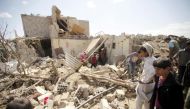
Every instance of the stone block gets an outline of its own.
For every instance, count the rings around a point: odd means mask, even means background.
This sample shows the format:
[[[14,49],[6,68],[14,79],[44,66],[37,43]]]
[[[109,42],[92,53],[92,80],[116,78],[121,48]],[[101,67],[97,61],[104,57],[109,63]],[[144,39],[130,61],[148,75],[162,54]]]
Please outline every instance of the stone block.
[[[54,96],[54,97],[53,101],[54,99],[54,104],[57,105],[59,105],[61,100],[61,96],[63,95],[58,95]]]
[[[45,87],[36,86],[35,89],[41,94],[46,94],[48,92],[43,88]]]
[[[81,93],[82,98],[87,99],[89,95],[89,91],[88,88],[89,90],[89,85],[85,84],[82,84],[77,87],[80,87],[78,93]]]
[[[110,94],[106,95],[106,98],[108,102],[112,102],[115,98],[115,95],[113,94]]]
[[[38,106],[39,104],[37,101],[31,98],[32,99],[29,99],[32,105],[34,106]]]
[[[66,106],[66,102],[65,101],[61,101],[58,107],[60,109],[61,108],[65,108]]]
[[[107,100],[103,98],[102,100],[101,98],[100,105],[100,109],[112,109],[112,108],[109,104]]]
[[[58,108],[61,109],[76,109],[74,105],[74,102],[69,102],[67,106],[64,108]]]
[[[62,93],[61,100],[68,100],[70,94],[68,93],[70,92],[64,92],[66,93]]]
[[[124,100],[125,98],[125,92],[123,90],[119,89],[118,88],[115,92],[115,94],[119,101],[120,100]]]

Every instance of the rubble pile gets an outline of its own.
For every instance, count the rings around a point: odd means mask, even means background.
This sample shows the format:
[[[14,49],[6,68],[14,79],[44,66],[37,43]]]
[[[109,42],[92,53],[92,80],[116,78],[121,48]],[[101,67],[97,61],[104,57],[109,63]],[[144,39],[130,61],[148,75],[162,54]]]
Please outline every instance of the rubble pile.
[[[17,97],[24,97],[29,99],[34,107],[36,109],[48,108],[49,109],[77,109],[81,108],[100,109],[130,109],[134,107],[131,104],[136,96],[135,89],[137,82],[132,81],[124,70],[124,65],[99,65],[95,68],[91,68],[89,64],[82,66],[83,63],[73,56],[66,52],[64,56],[59,56],[59,58],[41,57],[37,57],[33,49],[29,48],[20,42],[17,47],[19,48],[18,53],[23,55],[20,62],[24,66],[23,70],[18,71],[18,61],[16,60],[8,61],[10,62],[1,63],[0,90],[0,108],[4,108],[8,102]],[[166,43],[163,42],[162,39],[157,38],[151,41],[147,40],[155,49],[155,55],[159,55],[165,53],[167,54]],[[138,80],[138,75],[142,71],[138,71],[138,73],[135,78],[135,80]]]
[[[169,50],[167,46],[167,44],[164,40],[164,38],[167,36],[153,36],[155,37],[151,36],[153,37],[149,36],[142,36],[144,37],[140,36],[135,36],[137,37],[130,37],[134,40],[133,41],[132,51],[136,51],[138,50],[140,45],[141,45],[145,42],[147,42],[153,46],[154,50],[154,56],[167,56],[169,52]]]
[[[85,20],[79,20],[74,17],[70,17],[61,15],[61,11],[56,6],[52,6],[52,15],[47,17],[22,14],[21,16],[23,23],[24,32],[26,37],[24,38],[17,38],[13,41],[11,43],[5,39],[6,27],[4,31],[0,31],[0,60],[1,58],[0,67],[0,108],[5,108],[7,104],[15,98],[20,97],[28,98],[34,107],[34,109],[134,109],[134,105],[130,104],[134,102],[135,95],[135,88],[140,77],[138,76],[141,74],[143,65],[139,65],[135,72],[135,79],[131,78],[124,64],[127,56],[132,52],[137,51],[140,46],[145,42],[150,43],[154,49],[154,56],[156,57],[168,55],[167,43],[163,40],[165,36],[162,35],[155,37],[151,35],[143,35],[139,34],[135,35],[126,35],[124,34],[120,36],[110,35],[99,35],[95,38],[89,37],[89,22]],[[178,42],[183,43],[179,45],[185,46],[184,43],[187,39],[182,37],[178,39]],[[109,65],[105,63],[113,64],[117,65]],[[93,68],[90,63],[94,66]],[[173,36],[175,38],[179,37]]]
[[[16,97],[24,97],[28,98],[36,109],[42,109],[46,106],[50,109],[54,109],[52,108],[59,109],[90,108],[95,109],[99,108],[103,109],[108,108],[112,109],[120,107],[120,109],[128,109],[127,99],[135,96],[135,91],[134,89],[136,84],[133,83],[128,80],[123,80],[119,78],[119,74],[120,70],[116,70],[113,66],[109,65],[102,66],[98,64],[97,68],[90,68],[86,66],[81,67],[77,73],[71,68],[65,66],[65,59],[54,59],[47,57],[43,58],[38,58],[27,68],[25,68],[26,74],[22,73],[21,75],[15,68],[15,72],[1,73],[0,86],[0,92],[1,90],[0,97],[0,107],[2,108],[12,99]]]

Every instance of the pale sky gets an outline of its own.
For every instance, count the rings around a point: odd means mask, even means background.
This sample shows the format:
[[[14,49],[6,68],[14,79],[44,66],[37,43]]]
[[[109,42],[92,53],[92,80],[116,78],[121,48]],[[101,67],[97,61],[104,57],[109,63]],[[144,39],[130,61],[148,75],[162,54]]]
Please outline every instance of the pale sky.
[[[60,9],[62,13],[61,14],[65,16],[72,16],[82,20],[89,20],[90,26],[90,34],[94,35],[99,32],[103,31],[106,34],[111,34],[118,35],[124,32],[127,34],[151,34],[155,35],[158,34],[162,34],[169,35],[167,34],[183,35],[190,38],[190,0],[0,0],[0,24],[3,25],[6,23],[8,24],[9,36],[14,35],[14,28],[21,37],[23,34],[22,22],[21,19],[20,14],[29,14],[33,13],[35,15],[39,14],[42,16],[51,16],[51,9],[52,5],[56,5]]]

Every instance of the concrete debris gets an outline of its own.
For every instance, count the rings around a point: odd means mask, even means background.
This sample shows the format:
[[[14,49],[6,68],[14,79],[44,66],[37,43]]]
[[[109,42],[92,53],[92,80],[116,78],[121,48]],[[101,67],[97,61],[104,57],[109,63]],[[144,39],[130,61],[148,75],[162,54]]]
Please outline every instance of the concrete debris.
[[[123,90],[119,89],[118,88],[115,92],[115,94],[119,101],[120,100],[124,100],[125,98],[125,92]]]
[[[109,94],[105,96],[107,97],[106,98],[109,103],[112,102],[115,98],[115,94]]]
[[[46,94],[47,92],[45,89],[39,86],[35,87],[35,89],[41,94]]]
[[[122,90],[118,90],[114,93],[115,88],[108,89],[113,86],[115,79],[113,79],[110,76],[118,77],[114,70],[110,69],[109,65],[102,66],[100,65],[96,68],[91,69],[85,66],[83,66],[79,69],[79,73],[72,70],[65,65],[65,59],[55,59],[47,57],[41,58],[38,57],[37,60],[32,63],[26,70],[28,72],[27,75],[21,78],[22,75],[19,75],[19,73],[8,73],[13,76],[9,76],[3,75],[7,78],[1,79],[0,84],[5,89],[0,89],[2,98],[6,96],[21,97],[19,96],[28,97],[34,107],[35,105],[35,109],[38,109],[46,107],[48,109],[53,108],[51,107],[62,109],[73,108],[77,109],[82,108],[103,108],[107,107],[112,108],[111,105],[109,107],[109,103],[112,103],[115,99],[122,100],[125,99],[125,95]],[[110,79],[106,79],[96,78],[96,76],[101,77],[106,77]],[[88,74],[88,72],[94,75],[93,77],[83,74]],[[4,107],[8,102],[4,101]],[[44,105],[44,99],[47,102]],[[52,65],[52,62],[56,64]],[[10,93],[2,94],[6,92]],[[119,101],[117,102],[123,102]]]
[[[112,109],[107,100],[105,99],[101,99],[100,104],[100,109]]]

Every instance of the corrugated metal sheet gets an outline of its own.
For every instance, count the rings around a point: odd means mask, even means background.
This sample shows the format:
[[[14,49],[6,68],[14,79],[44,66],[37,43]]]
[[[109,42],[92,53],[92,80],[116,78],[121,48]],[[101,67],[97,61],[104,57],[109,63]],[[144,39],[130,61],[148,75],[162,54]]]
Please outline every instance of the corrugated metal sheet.
[[[78,70],[80,68],[83,63],[78,60],[78,59],[67,52],[65,52],[65,56],[66,60],[65,65],[68,67],[73,68],[71,69]]]

